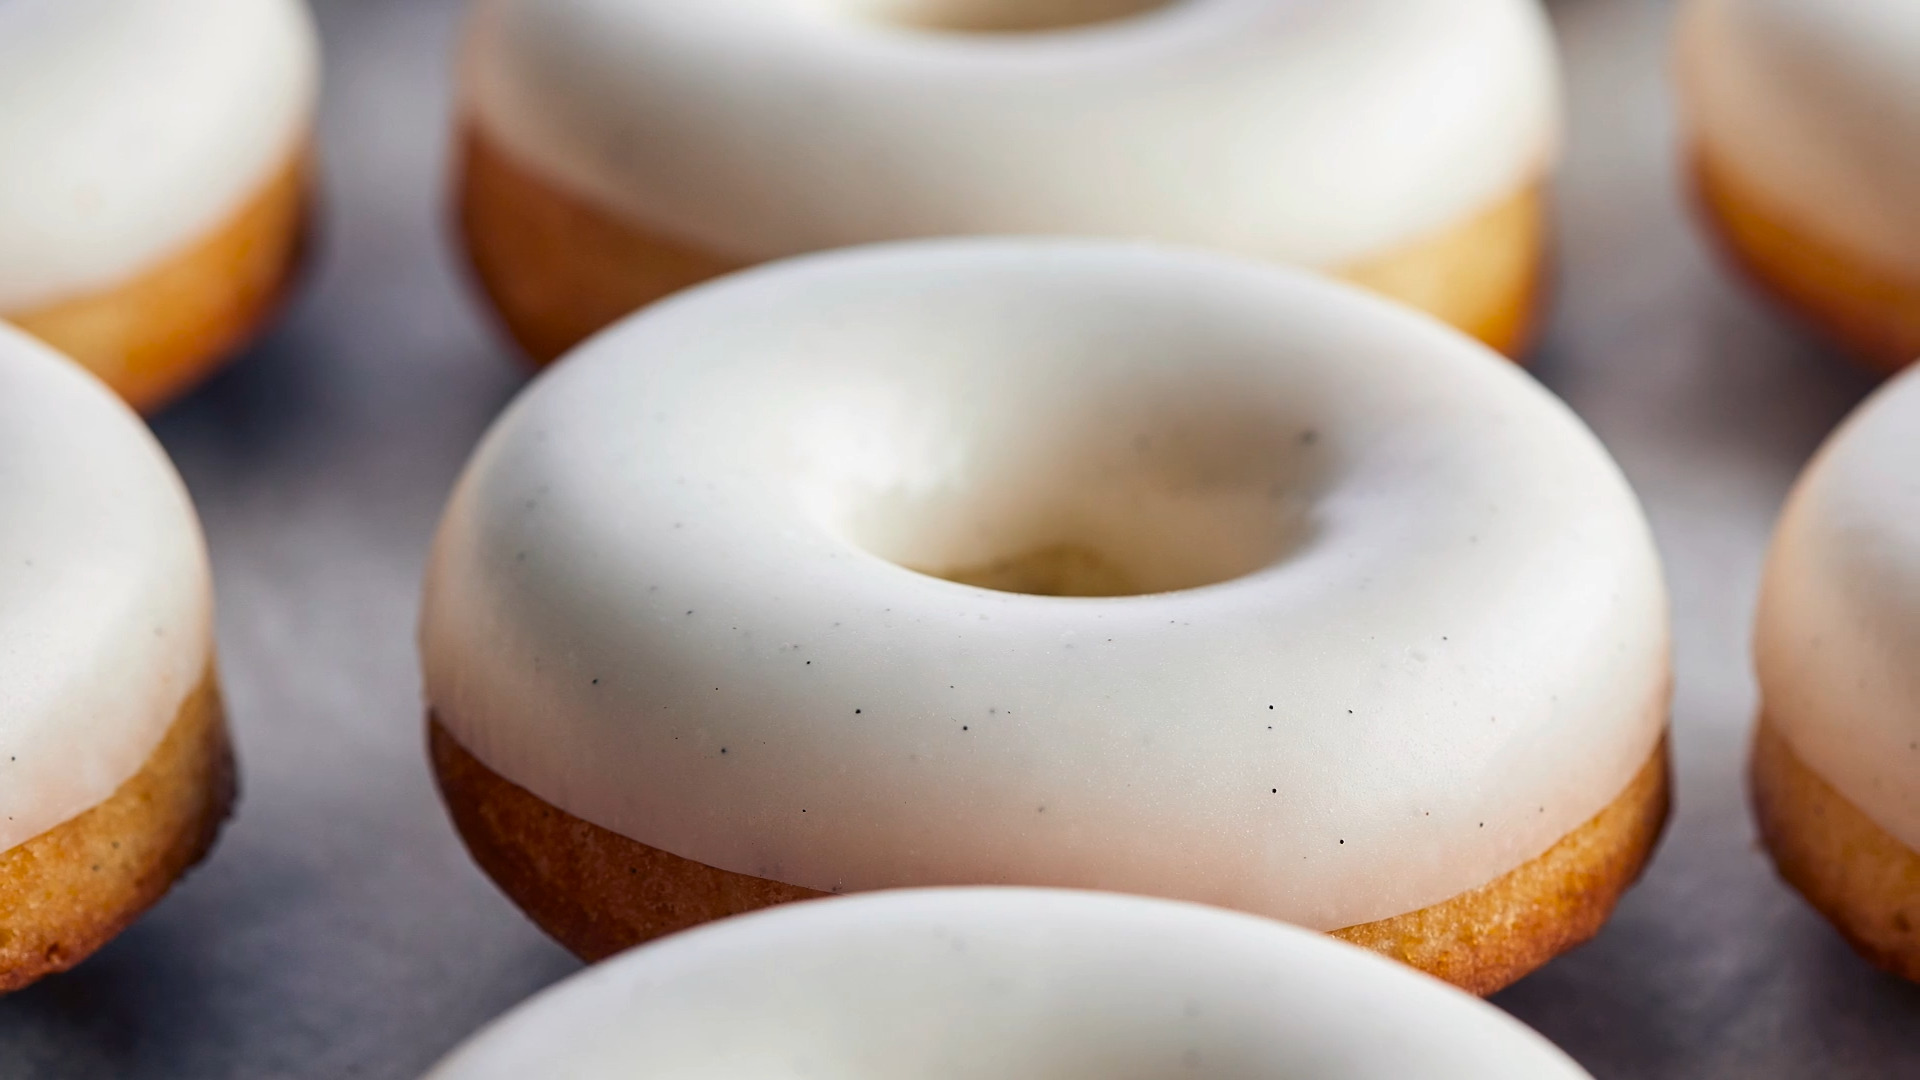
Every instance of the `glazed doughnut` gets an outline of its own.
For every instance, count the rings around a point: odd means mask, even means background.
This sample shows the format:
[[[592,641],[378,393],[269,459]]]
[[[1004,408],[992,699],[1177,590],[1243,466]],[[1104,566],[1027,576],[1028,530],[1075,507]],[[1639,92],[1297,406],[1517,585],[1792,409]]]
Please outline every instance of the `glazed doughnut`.
[[[1681,70],[1692,133],[1694,175],[1706,219],[1731,259],[1768,292],[1867,363],[1890,372],[1920,356],[1920,153],[1920,10],[1907,0],[1693,0],[1682,23]]]
[[[850,1080],[1127,1077],[1310,1077],[1314,1080],[1588,1080],[1588,1074],[1538,1035],[1495,1008],[1365,953],[1287,926],[1195,905],[1120,896],[1031,889],[908,890],[807,904],[731,920],[626,955],[575,976],[507,1014],[430,1072],[427,1080],[514,1080],[532,1075],[607,1080],[635,1077],[833,1076]]]
[[[1548,26],[1536,0],[819,0],[708,0],[478,0],[463,60],[460,227],[479,280],[513,336],[543,362],[632,309],[721,272],[779,257],[869,242],[964,234],[1065,234],[1145,239],[1206,247],[1328,270],[1430,311],[1516,356],[1540,307],[1546,185],[1559,145],[1558,70]]]
[[[0,6],[0,189],[0,316],[48,342],[94,371],[139,409],[151,412],[189,388],[245,342],[276,309],[295,270],[306,213],[312,120],[318,76],[316,36],[302,0],[13,0]]]
[[[1920,486],[1913,469],[1920,456],[1920,374],[1909,373],[1881,390],[1832,437],[1800,479],[1781,519],[1767,566],[1758,617],[1756,660],[1762,693],[1762,711],[1752,764],[1753,792],[1763,836],[1783,876],[1836,925],[1864,956],[1907,979],[1920,980],[1920,674],[1913,661],[1920,653]]]
[[[32,339],[0,323],[0,558],[0,992],[78,963],[122,929],[206,853],[234,795],[233,768],[213,671],[211,581],[198,522],[181,481],[145,426],[95,378]]]
[[[887,245],[752,270],[657,307],[595,338],[513,404],[475,453],[447,508],[428,572],[422,640],[436,764],[454,818],[483,866],[560,941],[591,957],[718,915],[818,893],[943,884],[1061,885],[1153,894],[1235,907],[1346,935],[1477,990],[1498,986],[1593,933],[1646,858],[1664,814],[1668,634],[1661,572],[1635,499],[1606,453],[1566,409],[1487,349],[1417,313],[1276,265],[1116,243],[974,240]]]

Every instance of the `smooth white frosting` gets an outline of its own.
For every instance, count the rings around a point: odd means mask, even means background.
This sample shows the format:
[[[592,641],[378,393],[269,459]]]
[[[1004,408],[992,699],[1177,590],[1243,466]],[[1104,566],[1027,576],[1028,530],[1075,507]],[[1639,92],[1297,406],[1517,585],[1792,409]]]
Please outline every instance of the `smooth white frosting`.
[[[1920,5],[1908,0],[1694,0],[1683,23],[1681,68],[1693,129],[1706,150],[1792,222],[1883,266],[1920,279],[1920,76]]]
[[[479,0],[464,62],[464,103],[480,130],[532,169],[653,230],[742,263],[852,244],[945,234],[1069,234],[1154,239],[1330,267],[1384,252],[1485,209],[1545,175],[1558,148],[1558,70],[1548,25],[1536,0],[1184,0],[1132,18],[1027,35],[937,32],[886,23],[860,12],[890,5],[841,0]]]
[[[1920,369],[1884,386],[1832,436],[1797,484],[1783,515],[1769,559],[1759,609],[1756,658],[1767,720],[1811,769],[1899,841],[1920,852]]]
[[[1123,1077],[1216,1080],[1263,1077],[1325,1080],[1587,1080],[1589,1075],[1539,1035],[1490,1005],[1378,956],[1295,928],[1205,907],[1132,897],[1027,889],[955,889],[897,892],[800,904],[713,924],[600,964],[544,992],[499,1020],[429,1073],[428,1080],[512,1080],[539,1075],[583,1080],[837,1077],[846,1080],[1074,1080]]]
[[[309,130],[318,81],[317,39],[303,0],[5,0],[0,3],[0,194],[0,312],[19,312],[116,285],[216,228],[295,154]]]
[[[827,891],[930,884],[1068,884],[1198,899],[1329,929],[1420,908],[1482,884],[1536,856],[1616,798],[1653,751],[1665,724],[1668,633],[1658,561],[1634,497],[1604,450],[1568,410],[1493,352],[1425,317],[1275,264],[1116,243],[976,240],[906,243],[794,260],[689,292],[595,337],[520,397],[477,449],[447,508],[428,573],[422,634],[427,698],[460,742],[494,770],[571,813],[653,846],[718,867]],[[973,588],[901,568],[861,545],[934,569],[966,567],[1064,542],[1099,547],[1155,587],[1244,575],[1206,588],[1104,599],[1031,596]]]
[[[181,480],[143,423],[92,375],[5,323],[0,325],[0,852],[16,846],[102,802],[144,764],[212,663],[212,604],[210,574],[198,521]]]

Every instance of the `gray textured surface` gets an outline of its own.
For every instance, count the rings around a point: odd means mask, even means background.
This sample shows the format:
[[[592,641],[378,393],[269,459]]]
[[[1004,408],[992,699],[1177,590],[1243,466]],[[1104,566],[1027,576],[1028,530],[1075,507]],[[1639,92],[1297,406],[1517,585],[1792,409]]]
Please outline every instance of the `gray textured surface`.
[[[282,327],[241,364],[157,423],[201,504],[220,582],[223,666],[245,770],[245,802],[212,860],[140,924],[78,971],[0,1001],[0,1078],[410,1078],[480,1023],[576,966],[521,919],[466,860],[436,804],[421,753],[412,628],[422,554],[441,501],[466,449],[524,378],[470,304],[442,237],[441,178],[455,0],[319,0],[331,75],[324,127],[330,214],[310,287]],[[1745,815],[1739,770],[1755,696],[1744,653],[1758,569],[1771,519],[1798,465],[1869,384],[1781,327],[1715,271],[1689,227],[1681,199],[1663,52],[1669,6],[1647,0],[1563,0],[1555,5],[1571,67],[1575,137],[1562,191],[1563,269],[1558,310],[1537,371],[1600,431],[1640,489],[1667,557],[1676,610],[1679,813],[1650,873],[1599,940],[1496,999],[1565,1047],[1600,1077],[1920,1076],[1920,991],[1869,971],[1770,873]]]

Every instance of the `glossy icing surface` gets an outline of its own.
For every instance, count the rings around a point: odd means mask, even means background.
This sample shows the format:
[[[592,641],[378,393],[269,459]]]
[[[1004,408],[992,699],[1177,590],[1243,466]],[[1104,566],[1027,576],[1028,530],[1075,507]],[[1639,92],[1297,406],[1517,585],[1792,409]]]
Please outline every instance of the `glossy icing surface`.
[[[1328,267],[1379,254],[1485,210],[1543,177],[1558,149],[1558,73],[1548,26],[1536,0],[1095,0],[1028,5],[982,0],[853,3],[849,0],[480,0],[473,19],[464,64],[464,103],[478,129],[534,169],[652,230],[740,263],[860,243],[938,235],[1046,233],[1157,239]],[[966,25],[966,15],[1029,23],[1040,9],[1136,11],[1132,16],[1031,33],[961,33],[926,29],[924,24]]]
[[[1840,428],[1801,477],[1783,515],[1769,560],[1760,606],[1755,655],[1766,716],[1806,764],[1895,838],[1920,851],[1920,627],[1920,412],[1920,372],[1909,372],[1885,386]]]
[[[1191,1077],[1206,1080],[1259,1076],[1340,1080],[1584,1080],[1588,1075],[1542,1038],[1492,1006],[1372,954],[1284,925],[1193,905],[1110,895],[1019,889],[903,891],[799,904],[711,925],[617,957],[550,989],[489,1027],[430,1074],[429,1080],[501,1080],[535,1075],[600,1080],[638,1076],[968,1080]]]
[[[104,801],[144,763],[212,662],[212,605],[210,576],[198,522],[180,478],[143,423],[89,374],[27,336],[0,323],[0,739],[0,850],[10,849]]]
[[[646,843],[718,867],[824,890],[977,883],[1059,884],[1171,895],[1257,911],[1325,929],[1410,911],[1487,882],[1540,853],[1615,798],[1655,748],[1666,718],[1667,612],[1657,561],[1637,503],[1605,451],[1565,408],[1491,352],[1420,315],[1272,264],[1101,242],[941,241],[806,257],[695,290],[597,336],[519,398],[483,441],[454,492],[429,569],[422,629],[427,698],[454,735],[489,767],[567,811]],[[1026,570],[1045,585],[1144,595],[1040,596],[956,584],[984,568]]]
[[[1694,0],[1683,21],[1681,70],[1694,132],[1705,148],[1796,224],[1888,268],[1920,278],[1920,112],[1920,5],[1902,0]]]
[[[217,227],[298,152],[310,126],[318,79],[317,41],[303,0],[8,0],[0,3],[0,163],[0,298],[0,312],[18,312],[113,286]]]

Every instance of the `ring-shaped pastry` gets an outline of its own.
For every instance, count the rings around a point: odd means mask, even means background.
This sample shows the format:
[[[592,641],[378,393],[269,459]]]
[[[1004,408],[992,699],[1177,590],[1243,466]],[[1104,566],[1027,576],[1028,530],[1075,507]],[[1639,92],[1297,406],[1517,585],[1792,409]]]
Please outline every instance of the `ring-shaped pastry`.
[[[1559,75],[1550,29],[1538,0],[638,0],[479,0],[471,21],[461,78],[460,225],[477,274],[510,331],[542,362],[634,308],[719,273],[767,260],[857,244],[949,235],[1070,235],[1140,239],[1199,246],[1331,271],[1436,314],[1511,354],[1522,353],[1538,313],[1547,234],[1545,187],[1559,150]]]
[[[1920,982],[1920,670],[1920,513],[1920,372],[1909,372],[1883,388],[1835,433],[1798,481],[1776,532],[1760,600],[1755,654],[1763,704],[1752,760],[1752,783],[1762,834],[1780,872],[1866,956],[1888,970]]]
[[[1547,1041],[1497,1009],[1371,955],[1286,926],[1201,906],[1132,897],[1030,889],[906,890],[802,905],[727,921],[633,952],[575,976],[506,1015],[430,1072],[427,1080],[511,1080],[531,1076],[616,1080],[638,1077],[832,1076],[851,1080],[1127,1077],[1310,1077],[1317,1080],[1591,1080]]]
[[[1480,991],[1499,986],[1592,934],[1645,860],[1665,813],[1669,631],[1659,564],[1634,496],[1602,447],[1561,403],[1485,347],[1423,316],[1319,277],[1251,261],[1113,242],[932,241],[816,256],[744,273],[655,307],[594,339],[520,397],[477,449],[447,508],[428,573],[422,640],[437,767],[455,819],[483,865],[560,940],[593,957],[691,923],[797,896],[911,885],[1040,883],[1140,892],[1233,906],[1345,935]]]
[[[310,201],[313,122],[319,73],[318,42],[304,0],[14,0],[0,5],[0,232],[0,316],[51,344],[96,373],[137,408],[150,413],[185,392],[247,342],[277,311],[298,271]]]
[[[1692,0],[1682,16],[1680,71],[1689,126],[1695,185],[1706,221],[1732,261],[1772,297],[1869,365],[1881,371],[1895,371],[1920,356],[1920,115],[1920,10],[1907,0]]]
[[[197,519],[181,480],[147,428],[95,378],[42,344],[0,323],[0,992],[75,965],[119,932],[207,852],[235,794],[233,766],[213,665],[213,606],[207,557]]]

